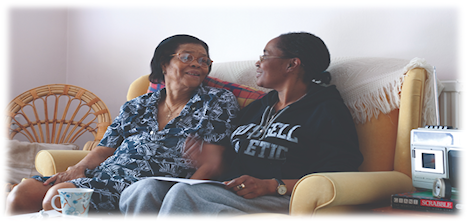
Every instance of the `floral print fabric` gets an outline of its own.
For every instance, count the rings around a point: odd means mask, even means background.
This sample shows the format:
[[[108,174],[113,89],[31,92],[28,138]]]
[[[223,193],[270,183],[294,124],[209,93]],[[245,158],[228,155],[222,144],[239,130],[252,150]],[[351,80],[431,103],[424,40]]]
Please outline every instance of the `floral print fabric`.
[[[78,187],[92,188],[94,191],[89,209],[99,211],[113,211],[118,210],[118,203],[121,192],[131,184],[146,177],[157,176],[164,176],[186,178],[190,178],[196,170],[192,161],[184,157],[184,145],[186,138],[190,135],[202,138],[205,142],[223,145],[229,143],[229,138],[234,128],[232,121],[239,109],[234,95],[229,91],[212,87],[200,86],[178,116],[173,119],[160,131],[156,118],[157,114],[157,104],[166,92],[165,89],[154,93],[149,93],[126,102],[122,107],[119,115],[109,127],[99,145],[116,149],[114,154],[94,169],[85,170],[86,178],[80,178],[69,181]]]

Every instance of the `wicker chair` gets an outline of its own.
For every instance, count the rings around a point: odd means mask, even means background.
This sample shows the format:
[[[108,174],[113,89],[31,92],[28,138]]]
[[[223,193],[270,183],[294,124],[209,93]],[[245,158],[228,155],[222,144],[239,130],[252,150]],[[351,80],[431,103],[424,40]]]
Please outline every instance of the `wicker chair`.
[[[9,104],[7,108],[7,123],[9,126],[9,139],[29,140],[30,142],[49,143],[73,143],[80,137],[89,131],[94,137],[93,141],[89,141],[84,145],[83,150],[90,150],[95,147],[102,138],[107,128],[111,122],[111,117],[107,107],[101,99],[89,91],[80,87],[64,84],[52,84],[38,87],[27,91],[14,98]]]

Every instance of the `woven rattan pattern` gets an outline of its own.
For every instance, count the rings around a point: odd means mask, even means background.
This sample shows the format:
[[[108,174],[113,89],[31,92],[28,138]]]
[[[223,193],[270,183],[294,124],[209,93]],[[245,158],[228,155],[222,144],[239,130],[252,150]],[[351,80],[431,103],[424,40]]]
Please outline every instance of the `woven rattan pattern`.
[[[13,139],[20,134],[31,142],[50,143],[74,143],[81,136],[87,132],[91,132],[94,137],[94,141],[98,141],[102,139],[106,129],[111,124],[111,117],[107,107],[101,99],[89,91],[80,87],[64,84],[52,84],[34,88],[23,93],[12,100],[9,104],[7,110],[7,123],[9,126],[9,138]]]

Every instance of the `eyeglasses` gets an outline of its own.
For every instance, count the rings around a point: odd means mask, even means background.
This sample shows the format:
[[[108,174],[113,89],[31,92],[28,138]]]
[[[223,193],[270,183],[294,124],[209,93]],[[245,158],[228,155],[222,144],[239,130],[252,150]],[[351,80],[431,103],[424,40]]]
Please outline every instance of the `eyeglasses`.
[[[184,63],[188,63],[192,62],[195,58],[194,56],[188,53],[180,53],[176,54],[170,55],[173,56],[177,55],[180,61],[181,61]],[[201,67],[209,67],[212,63],[213,61],[209,59],[209,58],[205,56],[202,56],[197,58],[197,62],[199,63]]]
[[[260,58],[260,62],[264,62],[262,61],[268,58],[290,58],[288,57],[276,56],[264,55],[260,55],[259,58]]]

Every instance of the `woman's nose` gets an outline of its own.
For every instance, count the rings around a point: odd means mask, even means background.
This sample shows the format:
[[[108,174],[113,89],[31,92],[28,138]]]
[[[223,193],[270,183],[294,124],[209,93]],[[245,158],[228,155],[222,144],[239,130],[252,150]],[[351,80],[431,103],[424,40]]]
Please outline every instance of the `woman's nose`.
[[[201,64],[195,59],[191,61],[190,64],[192,67],[201,67]]]

